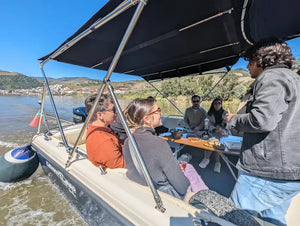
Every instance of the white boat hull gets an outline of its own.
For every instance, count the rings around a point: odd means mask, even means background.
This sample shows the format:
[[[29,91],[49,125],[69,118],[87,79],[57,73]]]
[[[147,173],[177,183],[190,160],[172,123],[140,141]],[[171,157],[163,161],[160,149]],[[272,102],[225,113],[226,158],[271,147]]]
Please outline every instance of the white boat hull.
[[[183,201],[161,192],[159,192],[163,202],[166,211],[163,213],[155,209],[155,202],[152,194],[149,188],[138,184],[130,180],[126,176],[126,169],[108,169],[106,175],[101,175],[100,170],[96,167],[86,158],[75,153],[69,167],[65,168],[68,157],[65,147],[61,145],[59,139],[55,139],[55,131],[50,140],[44,139],[43,135],[35,136],[32,142],[32,146],[38,153],[44,171],[66,196],[89,225],[97,225],[105,223],[111,225],[193,225],[193,219],[200,214],[200,210],[187,204]],[[78,124],[69,130],[78,129]]]

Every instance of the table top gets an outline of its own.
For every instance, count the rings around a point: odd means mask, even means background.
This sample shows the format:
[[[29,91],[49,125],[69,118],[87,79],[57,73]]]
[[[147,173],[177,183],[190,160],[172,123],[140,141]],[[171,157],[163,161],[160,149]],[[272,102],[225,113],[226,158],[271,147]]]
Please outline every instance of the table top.
[[[235,149],[228,149],[225,144],[225,148],[224,150],[216,148],[215,141],[217,145],[218,139],[213,137],[209,140],[203,140],[196,137],[191,137],[183,138],[187,136],[184,136],[179,139],[173,139],[168,136],[160,136],[161,138],[165,140],[170,141],[184,145],[186,145],[206,150],[213,151],[222,152],[220,153],[235,155],[240,155],[240,151]],[[226,136],[228,137],[223,137],[219,140],[223,145],[227,141],[231,141],[238,142],[236,143],[242,142],[242,138],[234,136]]]

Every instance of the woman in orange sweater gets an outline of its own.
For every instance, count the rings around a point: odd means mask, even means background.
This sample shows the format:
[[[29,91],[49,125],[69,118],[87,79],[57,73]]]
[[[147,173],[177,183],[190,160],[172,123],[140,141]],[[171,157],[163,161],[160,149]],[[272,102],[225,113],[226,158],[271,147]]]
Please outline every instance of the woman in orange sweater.
[[[96,107],[94,115],[92,116],[88,126],[86,137],[86,146],[88,159],[95,165],[98,166],[100,165],[104,170],[107,168],[125,168],[125,163],[122,150],[123,148],[123,144],[108,125],[115,123],[116,119],[116,109],[114,105],[110,96],[106,94],[102,94],[100,98],[98,103]],[[97,94],[87,97],[85,101],[86,111],[88,114],[97,96]]]

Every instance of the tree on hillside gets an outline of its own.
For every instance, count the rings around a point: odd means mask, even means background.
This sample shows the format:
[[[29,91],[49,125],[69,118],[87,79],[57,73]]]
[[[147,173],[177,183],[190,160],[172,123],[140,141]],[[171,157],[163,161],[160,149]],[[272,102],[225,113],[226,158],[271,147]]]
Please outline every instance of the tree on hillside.
[[[202,75],[200,76],[190,76],[181,78],[177,78],[165,80],[162,84],[162,90],[165,95],[176,97],[181,95],[184,96],[191,96],[196,94],[202,97],[206,95],[213,86],[215,82],[214,76],[210,75]],[[230,100],[234,98],[241,98],[245,93],[249,85],[249,81],[245,84],[239,82],[239,77],[234,73],[229,73],[220,83],[213,91],[214,95],[220,97],[224,100]],[[213,96],[208,94],[207,100],[212,100]]]
[[[162,92],[168,96],[191,96],[195,94],[202,96],[207,92],[208,92],[213,82],[213,77],[211,76],[189,76],[187,77],[170,79],[166,80],[162,83]]]
[[[212,75],[208,75],[210,76],[200,76],[198,80],[197,87],[199,87],[195,90],[197,91],[196,94],[197,94],[201,97],[202,97],[207,94],[212,87],[214,83],[214,80]]]
[[[43,85],[36,79],[20,74],[12,76],[8,75],[6,75],[0,76],[0,88],[3,89],[26,89],[35,88]]]

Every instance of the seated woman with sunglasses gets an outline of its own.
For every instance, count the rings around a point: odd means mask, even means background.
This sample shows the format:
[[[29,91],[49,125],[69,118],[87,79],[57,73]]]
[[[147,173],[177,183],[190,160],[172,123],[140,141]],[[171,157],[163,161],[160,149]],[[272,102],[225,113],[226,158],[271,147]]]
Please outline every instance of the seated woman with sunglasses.
[[[219,137],[228,135],[230,134],[230,130],[226,129],[226,122],[227,124],[226,117],[227,111],[223,109],[222,104],[222,100],[219,98],[215,98],[212,103],[208,112],[207,117],[209,120],[209,130],[215,135]],[[210,157],[212,153],[211,151],[205,151],[204,157],[203,159],[199,165],[201,168],[206,168],[210,161]],[[220,155],[216,152],[214,153],[215,157],[215,161],[214,172],[220,173],[221,166],[220,159]]]
[[[91,120],[88,125],[86,137],[86,146],[88,159],[96,166],[101,166],[104,170],[107,168],[125,168],[125,163],[122,151],[123,147],[122,143],[109,126],[111,124],[115,123],[116,119],[116,110],[110,96],[104,93],[100,98],[95,110],[94,114],[91,118]],[[91,95],[85,99],[86,112],[89,113],[93,105],[97,95]]]
[[[184,167],[186,167],[185,171],[189,171],[193,170],[197,173],[194,169],[190,164],[180,166],[174,157],[169,145],[166,141],[156,136],[154,128],[161,125],[161,110],[157,105],[153,98],[147,98],[145,99],[137,98],[129,104],[125,111],[125,118],[133,134],[140,152],[154,184],[157,189],[181,199],[185,197],[185,195],[190,187],[190,182],[183,172]],[[126,164],[128,178],[141,184],[146,186],[146,182],[143,175],[141,175],[137,162],[134,156],[132,157],[129,144],[129,140],[127,139],[124,145],[124,156]],[[196,192],[201,189],[208,189],[207,187],[201,179],[201,177],[197,174],[196,182],[200,182],[196,188]],[[193,174],[194,178],[195,180],[195,174]]]

